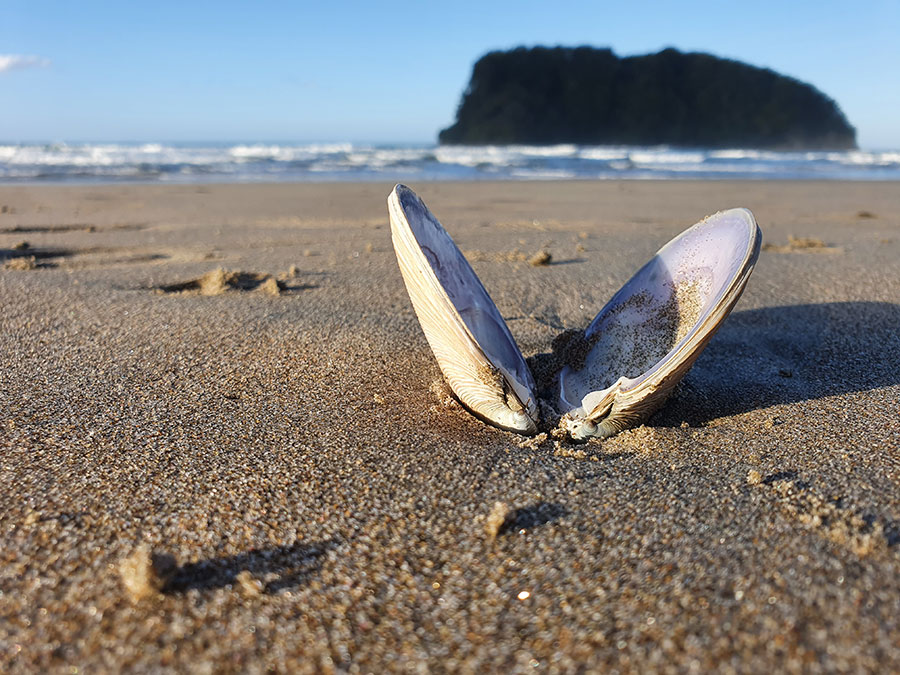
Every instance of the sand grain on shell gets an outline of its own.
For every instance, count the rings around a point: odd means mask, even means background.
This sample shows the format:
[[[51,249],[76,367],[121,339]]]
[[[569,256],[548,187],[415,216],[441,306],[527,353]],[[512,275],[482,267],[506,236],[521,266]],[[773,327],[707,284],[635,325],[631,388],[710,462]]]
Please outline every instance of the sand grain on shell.
[[[574,371],[566,378],[567,390],[579,400],[589,393],[606,389],[622,377],[636,378],[653,368],[682,341],[698,323],[709,291],[701,279],[668,283],[664,301],[646,291],[637,292],[610,310],[599,329],[588,339],[581,333],[564,333],[554,345],[560,362]]]

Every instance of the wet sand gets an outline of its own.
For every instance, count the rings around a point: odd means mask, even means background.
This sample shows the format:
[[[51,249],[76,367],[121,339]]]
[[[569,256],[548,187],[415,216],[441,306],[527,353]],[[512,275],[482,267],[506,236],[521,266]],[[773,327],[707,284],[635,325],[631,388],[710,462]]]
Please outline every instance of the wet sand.
[[[672,236],[716,209],[746,205],[758,216],[766,245],[742,300],[667,405],[643,427],[581,446],[538,444],[490,427],[439,396],[439,372],[410,306],[392,251],[385,202],[388,184],[313,185],[0,187],[0,671],[165,671],[195,672],[574,671],[897,671],[900,663],[900,194],[896,183],[577,182],[412,184],[466,252],[527,357],[546,352],[563,329],[582,328],[630,275]],[[552,255],[546,266],[527,263],[541,250]]]

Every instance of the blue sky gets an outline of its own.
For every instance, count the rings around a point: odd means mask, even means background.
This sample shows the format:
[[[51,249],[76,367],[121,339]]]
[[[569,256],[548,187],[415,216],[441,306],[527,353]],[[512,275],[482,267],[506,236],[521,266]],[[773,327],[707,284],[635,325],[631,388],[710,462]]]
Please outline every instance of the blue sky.
[[[900,5],[897,0],[742,2],[687,0],[663,2],[543,2],[521,1],[432,3],[376,2],[201,2],[158,0],[152,3],[24,0],[0,0],[0,141],[213,141],[302,141],[433,142],[439,129],[450,124],[475,60],[486,51],[524,45],[608,45],[620,56],[654,52],[671,45],[683,51],[702,51],[767,67],[813,84],[837,101],[857,131],[860,146],[873,149],[900,148]]]

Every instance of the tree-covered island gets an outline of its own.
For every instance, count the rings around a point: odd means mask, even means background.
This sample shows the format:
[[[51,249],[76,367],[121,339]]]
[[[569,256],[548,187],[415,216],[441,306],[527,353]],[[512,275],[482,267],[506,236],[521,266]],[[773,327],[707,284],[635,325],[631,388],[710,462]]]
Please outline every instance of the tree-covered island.
[[[610,49],[522,47],[505,52],[490,52],[478,60],[457,111],[456,123],[440,132],[439,141],[445,144],[616,144],[793,149],[855,149],[855,131],[834,101],[811,85],[769,70],[701,53],[682,53],[670,47],[656,54],[619,58]]]

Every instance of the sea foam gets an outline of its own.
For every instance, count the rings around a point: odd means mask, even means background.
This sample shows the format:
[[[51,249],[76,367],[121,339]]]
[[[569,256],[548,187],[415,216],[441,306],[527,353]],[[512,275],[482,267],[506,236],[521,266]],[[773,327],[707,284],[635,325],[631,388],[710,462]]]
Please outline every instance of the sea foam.
[[[335,180],[370,181],[434,180],[663,179],[694,178],[900,180],[900,151],[805,151],[785,152],[751,149],[692,149],[657,147],[552,145],[548,146],[506,145],[462,146],[353,144],[348,142],[303,144],[273,143],[205,144],[140,143],[54,144],[0,144],[0,182],[199,182],[312,181]]]

